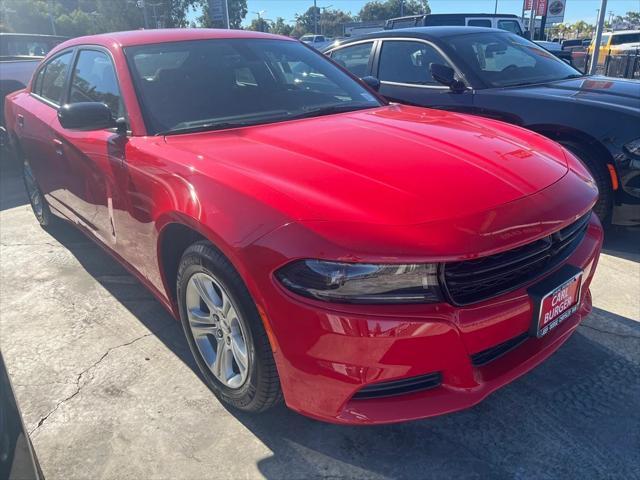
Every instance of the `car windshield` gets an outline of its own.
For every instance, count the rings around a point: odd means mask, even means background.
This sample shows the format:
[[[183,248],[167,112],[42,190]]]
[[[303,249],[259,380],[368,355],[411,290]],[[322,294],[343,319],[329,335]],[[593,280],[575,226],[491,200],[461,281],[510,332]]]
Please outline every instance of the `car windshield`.
[[[153,134],[171,134],[245,126],[378,107],[382,103],[362,86],[323,56],[296,42],[272,39],[211,39],[135,46],[126,48],[125,52],[149,132]]]
[[[501,87],[541,83],[582,76],[578,71],[543,48],[528,40],[516,35],[509,33],[490,32],[458,35],[446,38],[449,46],[462,61],[460,68],[469,70],[490,87]]]

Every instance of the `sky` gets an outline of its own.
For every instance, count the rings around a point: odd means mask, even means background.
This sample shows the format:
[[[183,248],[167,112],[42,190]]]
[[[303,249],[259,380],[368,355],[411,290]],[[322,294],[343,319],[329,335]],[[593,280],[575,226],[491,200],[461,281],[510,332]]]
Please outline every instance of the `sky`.
[[[313,4],[313,0],[247,0],[248,10],[249,11],[242,25],[248,25],[258,12],[265,11],[260,16],[273,21],[278,17],[282,17],[289,23],[295,23],[295,15],[303,13]],[[493,13],[496,0],[428,0],[432,13],[454,13],[458,12],[475,13]],[[602,0],[567,0],[565,22],[571,23],[580,20],[595,24],[597,19],[597,12]],[[317,0],[318,7],[329,7],[357,14],[367,0]],[[611,11],[616,15],[622,15],[629,11],[640,11],[640,0],[608,0],[607,11]],[[498,13],[512,13],[521,15],[523,0],[498,0]],[[192,19],[198,16],[200,12],[192,12],[188,18]]]

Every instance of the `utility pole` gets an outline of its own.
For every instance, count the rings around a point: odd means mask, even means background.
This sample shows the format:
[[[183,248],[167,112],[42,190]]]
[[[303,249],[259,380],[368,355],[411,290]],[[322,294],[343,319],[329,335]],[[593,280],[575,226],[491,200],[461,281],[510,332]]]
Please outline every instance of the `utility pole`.
[[[495,15],[497,14],[498,6],[498,0],[495,0],[494,16]]]
[[[314,20],[314,34],[317,35],[318,33],[318,25],[317,4],[317,0],[314,0],[314,6],[313,10]]]
[[[529,29],[531,40],[535,40],[535,23],[537,8],[537,0],[532,0],[532,5],[530,20]]]
[[[145,0],[138,0],[137,3],[138,8],[141,8],[143,12],[144,23],[144,27],[145,29],[149,29],[149,20],[147,14],[145,3]]]
[[[324,35],[323,28],[323,16],[327,15],[326,14],[326,10],[332,7],[334,5],[327,5],[329,6],[320,7],[320,12],[321,10],[320,17],[320,22],[319,20],[320,28],[320,35]]]
[[[48,11],[48,15],[50,22],[52,33],[53,35],[57,35],[56,30],[55,23],[53,18],[52,9],[53,5],[52,4],[52,0],[47,1]]]
[[[400,0],[400,15],[401,17],[404,16],[404,0]]]
[[[599,11],[598,20],[594,42],[593,56],[591,59],[590,67],[588,73],[593,76],[596,73],[599,57],[600,44],[604,27],[607,3],[607,0],[601,0],[601,6]]]

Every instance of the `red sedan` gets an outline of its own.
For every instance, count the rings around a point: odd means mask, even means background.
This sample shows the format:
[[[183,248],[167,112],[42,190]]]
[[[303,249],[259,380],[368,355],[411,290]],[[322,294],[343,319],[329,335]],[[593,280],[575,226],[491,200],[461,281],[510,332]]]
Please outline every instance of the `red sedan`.
[[[74,39],[58,46],[41,64],[28,88],[9,96],[6,109],[10,139],[24,161],[24,181],[37,219],[46,228],[60,216],[84,231],[133,272],[182,323],[190,347],[209,387],[223,401],[246,411],[262,411],[283,399],[290,408],[318,419],[342,423],[386,423],[427,417],[469,407],[544,361],[567,339],[591,308],[589,288],[601,248],[602,230],[592,210],[598,191],[582,163],[559,145],[529,131],[486,119],[428,109],[386,104],[369,88],[322,55],[292,39],[243,31],[201,30],[158,30],[117,33]]]

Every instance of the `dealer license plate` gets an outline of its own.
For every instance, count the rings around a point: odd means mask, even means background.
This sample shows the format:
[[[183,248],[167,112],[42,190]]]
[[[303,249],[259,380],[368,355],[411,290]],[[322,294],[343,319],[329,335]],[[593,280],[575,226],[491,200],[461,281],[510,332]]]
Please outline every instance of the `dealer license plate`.
[[[577,311],[579,304],[581,289],[581,284],[583,273],[580,271],[564,282],[540,298],[537,318],[534,317],[535,325],[532,329],[538,338],[542,337],[554,329],[570,316]]]

